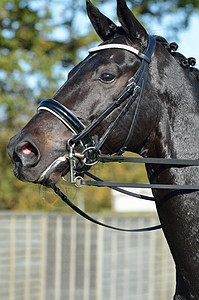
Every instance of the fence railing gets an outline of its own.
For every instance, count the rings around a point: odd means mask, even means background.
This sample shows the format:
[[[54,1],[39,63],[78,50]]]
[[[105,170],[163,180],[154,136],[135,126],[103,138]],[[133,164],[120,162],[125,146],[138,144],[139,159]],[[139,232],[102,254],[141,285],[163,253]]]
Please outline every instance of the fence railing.
[[[161,230],[145,233],[129,233],[117,232],[94,225],[76,215],[51,213],[29,213],[1,212],[0,217],[0,300],[116,300],[168,300],[173,298],[175,280],[174,267],[172,259]],[[117,215],[104,217],[100,219],[107,223],[129,228],[153,225],[157,223],[157,217],[153,214],[140,216],[130,215]]]

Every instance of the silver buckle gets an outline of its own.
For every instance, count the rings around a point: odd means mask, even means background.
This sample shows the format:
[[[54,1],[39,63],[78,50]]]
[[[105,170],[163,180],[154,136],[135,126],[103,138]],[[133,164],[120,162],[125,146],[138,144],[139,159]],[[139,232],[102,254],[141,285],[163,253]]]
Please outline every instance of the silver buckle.
[[[74,145],[70,146],[69,147],[69,154],[68,156],[70,168],[70,181],[71,183],[76,185],[77,181],[77,180],[75,176],[76,173],[75,168],[75,160]]]
[[[81,160],[82,164],[86,166],[92,166],[96,164],[98,162],[97,157],[93,157],[93,162],[91,157],[91,160],[89,160],[89,157],[86,157],[86,154],[89,154],[89,151],[93,151],[94,155],[95,153],[95,147],[89,147],[85,149],[84,149],[82,153],[75,153],[74,146],[75,148],[75,144],[71,145],[68,142],[69,152],[68,157],[70,169],[70,183],[75,184],[75,186],[79,188],[82,187],[81,181],[84,179],[80,176],[75,176],[77,175],[76,166],[76,162],[75,158]]]

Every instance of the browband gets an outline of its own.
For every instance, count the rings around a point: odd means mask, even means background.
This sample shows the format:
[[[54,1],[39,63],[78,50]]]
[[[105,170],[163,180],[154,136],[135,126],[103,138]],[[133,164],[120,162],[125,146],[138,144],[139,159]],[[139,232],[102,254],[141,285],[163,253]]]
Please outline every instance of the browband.
[[[138,50],[132,46],[130,46],[122,44],[109,44],[105,45],[100,45],[96,47],[89,49],[88,52],[91,53],[103,50],[110,49],[119,49],[126,50],[133,53],[142,59],[143,59],[147,62],[150,63],[150,58],[146,55],[142,53]]]

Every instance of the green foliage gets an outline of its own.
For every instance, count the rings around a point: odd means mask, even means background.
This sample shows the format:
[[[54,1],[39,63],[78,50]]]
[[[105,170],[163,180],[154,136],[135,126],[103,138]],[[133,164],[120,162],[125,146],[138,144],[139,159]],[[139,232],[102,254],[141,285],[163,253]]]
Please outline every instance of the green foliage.
[[[57,0],[46,1],[30,0],[0,0],[0,130],[0,209],[29,209],[68,210],[50,191],[33,184],[20,182],[13,175],[10,161],[6,152],[6,146],[10,137],[20,130],[34,113],[38,102],[44,98],[52,97],[56,89],[65,81],[68,70],[81,59],[89,45],[98,39],[96,35],[89,25],[82,28],[79,20],[85,20],[85,0],[69,0],[65,1]],[[133,2],[135,15],[162,17],[167,12],[177,13],[179,7],[185,16],[183,24],[187,25],[190,16],[193,11],[199,8],[198,0],[159,1],[155,0],[139,0]],[[111,166],[112,174],[108,179],[109,165],[95,166],[94,172],[105,180],[138,182],[147,180],[145,173],[140,167],[123,164],[117,164]],[[86,210],[97,211],[102,207],[106,208],[110,207],[110,190],[104,189],[83,188]],[[65,192],[71,196],[74,200],[79,197],[73,189],[67,185]],[[92,1],[95,5],[107,6],[107,0]],[[116,4],[114,0],[108,2]]]
[[[25,123],[33,113],[36,105],[35,100],[40,101],[40,99],[52,96],[55,91],[66,78],[67,69],[63,66],[69,66],[73,65],[79,61],[78,54],[79,49],[94,40],[93,34],[87,37],[79,36],[78,32],[74,32],[70,28],[72,25],[72,20],[64,20],[68,17],[62,19],[63,25],[69,34],[69,41],[64,41],[60,42],[53,33],[55,29],[59,28],[61,25],[53,24],[51,13],[47,5],[40,10],[31,8],[31,4],[36,2],[26,0],[22,1],[18,0],[13,0],[9,2],[0,2],[0,92],[1,96],[0,101],[0,110],[3,111],[3,125],[10,128],[17,127],[21,121]]]

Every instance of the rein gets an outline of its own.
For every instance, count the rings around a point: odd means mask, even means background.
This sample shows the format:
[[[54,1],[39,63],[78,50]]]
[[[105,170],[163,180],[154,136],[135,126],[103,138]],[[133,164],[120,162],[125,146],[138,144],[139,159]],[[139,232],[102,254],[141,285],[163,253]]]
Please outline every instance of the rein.
[[[118,231],[129,232],[138,232],[151,231],[156,230],[161,228],[161,225],[154,226],[152,227],[137,229],[126,229],[108,225],[93,218],[84,212],[70,201],[67,196],[63,194],[59,188],[55,185],[51,185],[51,187],[58,196],[69,206],[76,212],[83,217],[88,220],[98,225],[102,226],[106,228],[113,229]]]
[[[154,158],[146,158],[132,157],[128,157],[113,155],[115,156],[107,155],[99,155],[98,157],[98,161],[103,163],[108,162],[119,162],[140,163],[152,164],[161,165],[165,165],[169,167],[173,166],[174,167],[182,167],[195,166],[199,166],[199,160],[181,159],[176,159]],[[195,191],[199,190],[199,186],[197,185],[181,185],[159,184],[138,184],[110,182],[98,182],[88,181],[82,180],[81,183],[83,185],[104,187],[105,186],[117,187],[144,188],[162,189],[181,190],[191,190]],[[155,201],[153,197],[151,200],[153,199]]]
[[[121,189],[121,187],[132,187],[137,188],[139,187],[161,189],[168,189],[199,190],[199,186],[181,185],[138,184],[105,182],[88,172],[88,168],[100,161],[103,162],[131,162],[157,164],[180,167],[185,166],[199,166],[199,160],[193,160],[150,158],[145,158],[125,157],[120,154],[125,152],[133,134],[135,125],[140,108],[147,77],[147,73],[150,61],[155,48],[156,42],[154,37],[149,35],[149,44],[144,54],[133,47],[120,44],[109,44],[103,45],[90,49],[88,53],[94,53],[109,49],[121,49],[129,51],[138,56],[141,60],[141,64],[138,70],[128,81],[127,85],[120,94],[106,110],[101,115],[86,126],[70,111],[60,103],[53,99],[48,99],[41,102],[38,107],[38,111],[45,110],[51,113],[59,119],[71,132],[75,134],[68,142],[69,150],[69,154],[64,158],[69,160],[70,170],[70,181],[78,187],[84,185],[101,187],[105,186],[126,194],[142,199],[154,201],[154,198],[137,194]],[[100,155],[100,149],[106,140],[136,100],[137,100],[136,108],[128,134],[123,145],[116,155]],[[161,228],[161,225],[139,229],[123,229],[108,225],[94,219],[82,211],[69,200],[60,190],[55,184],[50,186],[61,199],[75,211],[88,220],[102,226],[120,231],[135,232],[154,230]],[[123,108],[114,121],[109,126],[98,141],[91,135],[93,130],[108,116],[126,100],[127,101]],[[75,151],[75,146],[79,144],[82,146],[83,150],[80,154]],[[85,174],[95,180],[83,180],[84,173]]]

